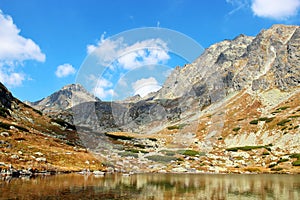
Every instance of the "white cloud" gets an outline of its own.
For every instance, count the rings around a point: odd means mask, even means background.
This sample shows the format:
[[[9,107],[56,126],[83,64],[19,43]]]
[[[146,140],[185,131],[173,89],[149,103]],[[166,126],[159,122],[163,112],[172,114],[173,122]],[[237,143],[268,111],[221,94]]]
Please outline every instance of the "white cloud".
[[[25,75],[23,73],[11,72],[11,73],[1,68],[0,69],[0,82],[4,83],[9,86],[12,87],[14,87],[21,86],[23,81],[25,80]]]
[[[56,73],[55,71],[56,76],[60,78],[68,76],[76,73],[76,71],[74,67],[72,65],[68,64],[62,64],[64,65],[59,65],[57,68]]]
[[[135,95],[139,94],[142,98],[143,97],[152,92],[154,92],[158,91],[161,87],[158,82],[154,77],[150,77],[148,78],[144,78],[140,79],[133,83],[132,82],[132,86],[134,90],[134,95]]]
[[[131,45],[126,44],[123,38],[119,38],[115,40],[108,39],[104,39],[104,33],[99,42],[95,45],[87,45],[87,54],[95,53],[99,59],[100,64],[104,66],[110,66],[113,62],[126,70],[130,70],[138,68],[142,66],[148,65],[163,64],[167,62],[170,58],[168,52],[167,43],[162,40],[158,38],[154,39],[150,39],[137,42]]]
[[[34,61],[44,62],[46,58],[45,54],[41,52],[41,50],[39,46],[29,38],[26,38],[20,35],[20,31],[14,23],[12,17],[8,15],[5,15],[0,9],[0,71],[0,81],[7,85],[8,87],[12,87],[21,86],[23,81],[26,79],[26,75],[21,72],[16,72],[18,66],[21,65],[22,67],[24,60],[36,60]]]
[[[252,3],[251,7],[253,12],[256,16],[267,18],[275,19],[279,20],[283,20],[296,15],[299,10],[300,6],[300,0],[253,0]]]
[[[42,62],[46,61],[45,60],[45,54],[42,53],[40,47],[31,40],[32,39],[25,38],[20,35],[20,31],[14,23],[12,18],[8,15],[4,15],[0,9],[0,28],[1,26],[0,33],[0,60],[2,63],[9,64],[17,62],[21,62],[25,60],[34,60]]]
[[[110,96],[114,96],[115,94],[113,89],[106,89],[100,86],[96,86],[93,90],[93,94],[99,98],[102,99],[104,99]]]
[[[94,95],[101,99],[105,99],[109,97],[116,96],[117,96],[112,88],[111,90],[111,88],[113,85],[110,81],[102,77],[98,78],[94,75],[92,73],[89,77],[89,79],[95,87],[93,87],[92,92]]]

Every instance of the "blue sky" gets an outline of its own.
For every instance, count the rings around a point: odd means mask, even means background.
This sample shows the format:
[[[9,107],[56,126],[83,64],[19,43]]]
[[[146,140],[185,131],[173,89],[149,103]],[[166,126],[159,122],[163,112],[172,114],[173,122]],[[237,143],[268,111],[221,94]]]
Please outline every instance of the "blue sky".
[[[300,24],[299,10],[300,6],[300,0],[213,0],[209,1],[195,0],[155,0],[151,1],[141,0],[116,0],[112,1],[100,0],[65,0],[61,1],[55,0],[0,0],[0,79],[12,92],[18,99],[35,101],[47,96],[67,84],[74,83],[82,65],[90,53],[91,48],[96,48],[104,44],[103,41],[119,33],[132,29],[150,27],[158,27],[170,29],[185,34],[196,41],[205,48],[224,39],[232,39],[241,33],[254,36],[262,29],[268,28],[274,24]],[[108,80],[97,77],[99,87],[89,89],[103,99],[109,99],[114,92],[116,82],[122,82],[121,76],[132,71],[121,71],[119,78]],[[177,59],[166,49],[157,54],[152,64],[163,65],[171,68],[185,63],[183,60]],[[158,81],[161,77],[146,76],[129,84],[129,95],[138,94],[136,86],[148,83],[156,88],[163,80]],[[153,52],[145,51],[142,59],[148,58]]]

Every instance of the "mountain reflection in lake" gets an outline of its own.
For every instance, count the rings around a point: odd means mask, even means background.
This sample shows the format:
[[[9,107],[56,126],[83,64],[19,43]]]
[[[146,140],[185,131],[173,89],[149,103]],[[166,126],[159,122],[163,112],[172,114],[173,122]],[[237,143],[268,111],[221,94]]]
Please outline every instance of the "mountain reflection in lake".
[[[295,200],[300,199],[300,175],[217,175],[203,174],[199,175],[189,174],[141,174],[133,175],[128,177],[120,175],[109,175],[102,177],[86,176],[75,174],[66,174],[47,177],[40,177],[33,179],[14,179],[9,182],[0,181],[0,199],[95,199],[135,199],[139,200],[170,199],[249,199],[284,199]]]

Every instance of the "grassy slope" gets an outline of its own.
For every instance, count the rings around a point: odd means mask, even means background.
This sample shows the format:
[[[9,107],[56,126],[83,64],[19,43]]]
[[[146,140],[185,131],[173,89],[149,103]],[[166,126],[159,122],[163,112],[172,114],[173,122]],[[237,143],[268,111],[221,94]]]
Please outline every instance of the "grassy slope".
[[[0,133],[5,132],[9,133],[9,136],[0,136],[0,140],[3,144],[0,147],[0,162],[4,162],[6,164],[12,164],[14,168],[20,169],[25,168],[34,168],[40,170],[63,171],[77,171],[85,169],[98,170],[104,169],[101,162],[85,149],[79,145],[79,140],[78,136],[74,130],[66,130],[57,124],[53,123],[49,117],[41,115],[40,113],[20,102],[17,103],[18,107],[11,116],[0,116],[0,122],[12,125],[20,128],[14,128],[0,127]],[[46,162],[35,160],[40,157],[46,158]]]

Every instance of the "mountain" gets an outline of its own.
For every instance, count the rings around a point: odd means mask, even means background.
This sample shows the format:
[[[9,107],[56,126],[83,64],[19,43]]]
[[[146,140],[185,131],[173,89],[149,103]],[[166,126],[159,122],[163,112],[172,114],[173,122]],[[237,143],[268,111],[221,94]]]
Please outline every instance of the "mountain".
[[[58,91],[54,93],[47,97],[35,102],[29,103],[31,102],[26,102],[30,105],[46,113],[46,112],[50,112],[64,110],[70,108],[83,102],[89,102],[100,101],[95,96],[91,94],[84,88],[79,84],[71,84],[65,86]]]
[[[101,162],[83,146],[74,126],[59,119],[49,117],[45,115],[40,111],[33,108],[15,98],[7,88],[0,82],[0,171],[0,175],[10,176],[9,175],[17,176],[21,174],[31,175],[36,172],[52,172],[79,171],[87,168],[87,161],[92,163],[88,166],[92,169],[103,169]]]
[[[270,29],[263,30],[255,37],[240,35],[231,40],[225,40],[208,47],[203,54],[191,64],[175,68],[159,91],[148,95],[145,99],[138,96],[129,98],[125,101],[109,102],[104,102],[94,98],[86,93],[78,95],[81,100],[79,104],[71,104],[70,98],[61,90],[34,105],[46,114],[52,111],[51,116],[75,125],[81,143],[96,155],[102,158],[116,171],[152,172],[237,172],[274,172],[299,173],[300,157],[300,127],[300,26],[273,25]],[[73,87],[67,93],[72,93]],[[89,96],[85,100],[84,95]]]

